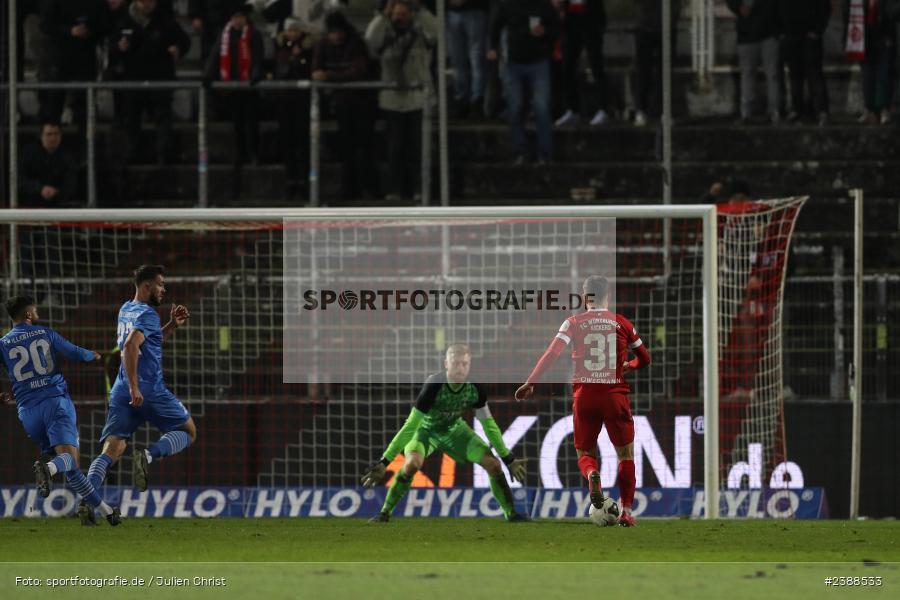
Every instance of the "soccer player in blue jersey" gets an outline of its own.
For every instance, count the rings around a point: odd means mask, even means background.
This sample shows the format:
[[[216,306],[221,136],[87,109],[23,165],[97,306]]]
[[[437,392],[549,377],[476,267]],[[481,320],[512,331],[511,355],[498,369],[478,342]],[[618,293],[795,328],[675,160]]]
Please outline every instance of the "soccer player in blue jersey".
[[[119,509],[108,506],[78,467],[79,438],[74,405],[68,393],[67,384],[59,368],[59,357],[73,361],[88,362],[100,359],[100,354],[74,345],[49,327],[37,324],[39,316],[35,301],[31,297],[17,296],[7,300],[6,308],[14,324],[13,328],[0,339],[0,349],[12,383],[12,396],[4,392],[2,396],[3,403],[15,399],[19,418],[29,437],[40,446],[41,452],[48,455],[55,451],[55,457],[48,462],[36,461],[34,467],[37,486],[42,497],[49,497],[51,478],[58,473],[63,473],[72,488],[91,507],[100,511],[112,526],[118,525],[120,521]]]
[[[157,265],[143,265],[134,270],[135,294],[133,300],[123,303],[118,314],[117,341],[122,360],[118,374],[110,392],[107,420],[101,438],[103,450],[90,466],[88,477],[96,488],[102,485],[107,469],[123,456],[127,441],[138,427],[149,421],[163,434],[159,440],[148,448],[135,450],[133,457],[133,485],[141,491],[147,490],[149,464],[184,450],[196,440],[196,427],[186,408],[166,386],[162,372],[162,343],[191,316],[184,305],[172,305],[169,322],[162,327],[157,308],[162,302],[166,292],[164,267]]]

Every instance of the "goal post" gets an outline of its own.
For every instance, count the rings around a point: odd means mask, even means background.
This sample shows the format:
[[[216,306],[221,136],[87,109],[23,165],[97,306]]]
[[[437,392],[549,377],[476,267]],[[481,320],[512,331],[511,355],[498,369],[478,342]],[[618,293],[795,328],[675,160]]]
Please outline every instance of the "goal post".
[[[409,406],[408,392],[380,381],[369,390],[362,379],[349,382],[330,403],[324,379],[284,382],[285,371],[270,361],[290,345],[282,316],[289,296],[284,267],[291,251],[285,243],[299,222],[315,231],[317,252],[295,256],[298,265],[310,265],[317,285],[337,263],[353,263],[358,270],[389,267],[399,260],[411,271],[425,261],[414,244],[375,260],[359,234],[351,240],[349,233],[390,227],[398,245],[405,245],[409,228],[437,232],[432,241],[443,275],[456,268],[458,279],[482,280],[507,268],[511,282],[533,262],[575,290],[587,273],[573,265],[572,232],[578,230],[581,241],[600,230],[572,225],[582,222],[614,219],[620,224],[614,253],[629,315],[647,341],[655,364],[634,376],[635,415],[657,412],[679,419],[678,398],[686,398],[702,412],[702,450],[703,516],[711,519],[719,516],[719,492],[725,471],[740,457],[734,450],[773,426],[767,420],[747,420],[756,408],[741,407],[723,428],[719,394],[724,370],[747,366],[731,356],[740,349],[726,334],[747,298],[739,289],[748,283],[728,272],[722,280],[722,263],[752,262],[765,240],[778,236],[777,251],[784,253],[791,232],[768,216],[788,205],[799,211],[803,198],[762,203],[738,213],[724,213],[711,205],[625,205],[619,206],[255,209],[0,210],[2,233],[18,251],[9,253],[2,267],[7,290],[28,293],[51,304],[46,317],[50,326],[76,327],[82,311],[90,313],[98,348],[106,349],[113,334],[103,336],[102,323],[111,322],[127,288],[127,274],[140,261],[165,263],[172,281],[191,293],[193,323],[176,337],[167,355],[166,379],[190,407],[233,434],[231,445],[253,438],[231,415],[219,416],[219,405],[246,405],[242,416],[263,427],[267,418],[283,429],[271,442],[272,448],[241,455],[239,473],[224,465],[203,466],[204,480],[231,485],[354,485],[359,464],[387,442]],[[385,379],[397,368],[416,381],[433,362],[394,357],[378,364]],[[441,346],[455,340],[425,331],[438,322],[420,319],[407,328],[417,340],[414,350]],[[299,433],[291,434],[290,412],[272,413],[259,406],[286,401],[304,414]],[[765,372],[768,399],[780,408],[780,369]],[[541,454],[554,433],[543,423],[544,439],[521,438],[527,454]],[[103,415],[91,413],[87,426],[86,453],[93,452]],[[767,365],[773,360],[772,344],[781,344],[780,335],[766,335],[766,345],[751,358]],[[516,348],[518,357],[539,355],[554,332],[532,326],[542,341],[541,347]],[[73,391],[102,404],[103,392],[74,377]],[[560,420],[570,411],[565,391],[545,406]],[[502,334],[519,321],[481,319],[466,327],[491,327]],[[513,409],[498,408],[511,423],[524,421]],[[572,465],[559,477],[565,482],[579,481]],[[461,226],[475,222],[480,228],[460,238]],[[676,447],[680,440],[666,433],[663,447]],[[764,327],[780,327],[780,307],[777,318],[767,319]],[[724,288],[735,309],[719,294]],[[532,364],[518,364],[525,376]],[[514,259],[509,257],[523,248],[529,251]],[[780,454],[766,447],[764,457]]]
[[[718,307],[719,303],[718,284],[718,226],[715,206],[707,208],[702,216],[703,244],[703,340],[704,381],[703,394],[704,423],[704,514],[707,519],[719,518],[719,493],[720,487],[719,462],[719,354]]]

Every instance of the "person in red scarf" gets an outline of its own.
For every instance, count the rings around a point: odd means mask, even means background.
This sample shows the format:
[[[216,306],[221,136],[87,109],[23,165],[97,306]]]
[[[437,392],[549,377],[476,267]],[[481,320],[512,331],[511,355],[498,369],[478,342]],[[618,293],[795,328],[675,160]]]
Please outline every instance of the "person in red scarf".
[[[264,48],[262,36],[249,21],[248,16],[252,9],[251,5],[239,5],[233,11],[231,17],[217,37],[218,47],[210,52],[205,69],[204,82],[220,81],[225,82],[246,82],[252,85],[262,79],[262,64],[264,56]],[[221,95],[230,110],[234,126],[237,148],[234,167],[239,168],[248,161],[256,163],[258,159],[259,137],[259,99],[256,91],[230,90],[223,91]]]
[[[845,5],[846,49],[849,60],[862,60],[863,87],[865,111],[859,121],[868,124],[889,124],[892,119],[890,109],[892,103],[895,84],[894,72],[896,59],[897,24],[900,19],[900,0],[848,0]],[[856,22],[852,17],[858,18],[861,11],[862,23]]]

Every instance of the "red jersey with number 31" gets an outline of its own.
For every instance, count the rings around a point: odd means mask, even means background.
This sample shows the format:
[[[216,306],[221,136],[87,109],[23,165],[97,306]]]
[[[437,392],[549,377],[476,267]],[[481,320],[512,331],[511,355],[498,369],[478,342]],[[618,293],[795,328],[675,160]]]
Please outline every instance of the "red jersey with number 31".
[[[585,312],[568,318],[562,324],[556,337],[571,348],[574,370],[572,379],[575,397],[588,393],[602,395],[613,393],[629,394],[630,386],[623,376],[622,365],[628,358],[628,350],[637,348],[643,344],[633,324],[625,317],[605,309],[590,309]]]

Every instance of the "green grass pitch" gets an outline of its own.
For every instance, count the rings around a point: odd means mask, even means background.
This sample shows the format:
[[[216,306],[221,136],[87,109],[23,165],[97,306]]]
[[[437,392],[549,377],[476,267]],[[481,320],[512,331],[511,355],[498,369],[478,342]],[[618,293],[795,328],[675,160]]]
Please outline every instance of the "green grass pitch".
[[[637,529],[599,528],[586,521],[549,520],[509,525],[501,520],[397,518],[387,524],[369,524],[360,519],[129,519],[119,527],[82,528],[75,519],[0,519],[0,598],[143,598],[156,597],[191,598],[401,598],[454,599],[631,597],[636,598],[803,598],[836,597],[900,598],[900,525],[897,521],[641,520]],[[142,585],[95,588],[66,584],[50,589],[47,577],[114,577],[144,579]],[[880,577],[881,586],[825,586],[825,577]],[[193,577],[226,578],[226,587],[194,582]],[[16,577],[35,577],[44,581],[39,587],[16,583]]]

